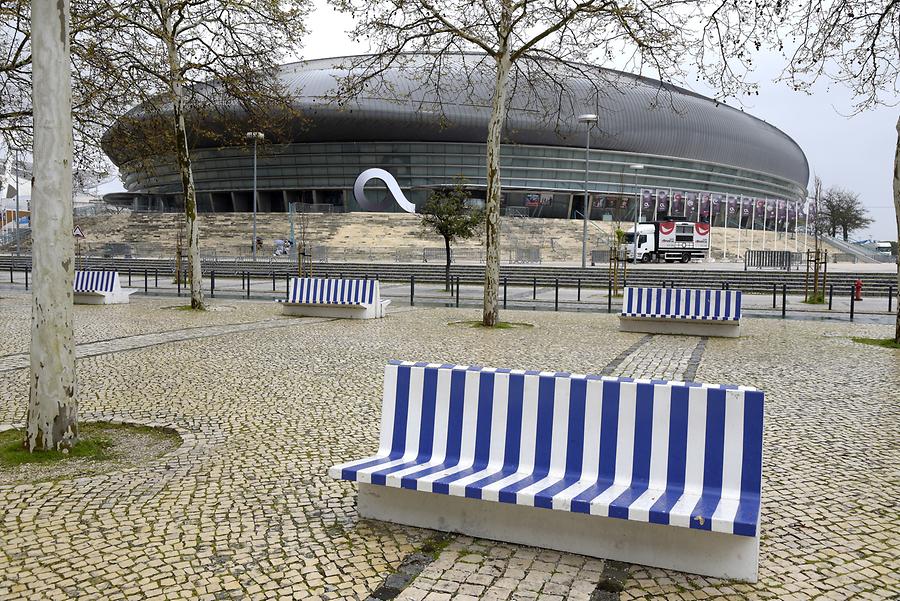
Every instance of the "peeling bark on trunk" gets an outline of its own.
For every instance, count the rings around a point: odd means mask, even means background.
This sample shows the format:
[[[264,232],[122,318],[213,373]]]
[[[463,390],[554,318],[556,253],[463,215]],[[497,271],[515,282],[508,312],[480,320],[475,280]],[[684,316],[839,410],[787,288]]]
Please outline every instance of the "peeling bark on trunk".
[[[32,4],[33,99],[34,137],[34,171],[32,193],[33,281],[30,359],[31,363],[30,389],[25,444],[30,451],[69,448],[77,442],[78,435],[74,343],[72,322],[73,308],[74,246],[72,208],[72,134],[69,32],[69,0],[35,0]]]
[[[171,80],[170,89],[173,106],[177,160],[183,188],[185,208],[185,220],[188,244],[188,279],[190,284],[191,308],[197,310],[205,310],[202,288],[202,269],[199,250],[199,225],[197,217],[196,195],[184,116],[184,86],[181,70],[180,58],[175,43],[173,31],[170,18],[165,25],[168,38],[166,42]]]
[[[893,177],[893,196],[898,238],[900,241],[900,118],[899,116],[896,127],[897,137]],[[894,339],[896,343],[900,344],[900,251],[898,251],[897,262],[898,267],[897,276],[897,315],[895,327],[895,335]]]
[[[501,190],[499,161],[501,136],[505,121],[507,108],[508,83],[512,64],[509,47],[504,47],[497,59],[497,70],[495,88],[492,101],[492,111],[488,127],[487,150],[487,184],[485,214],[486,236],[486,255],[483,310],[483,326],[493,327],[499,321],[499,308],[500,218]],[[509,15],[505,12],[501,19],[501,28],[504,20],[508,21]]]
[[[445,244],[446,255],[445,276],[445,291],[451,291],[450,284],[451,278],[450,274],[451,268],[451,259],[452,261],[450,238],[445,236],[444,238]]]

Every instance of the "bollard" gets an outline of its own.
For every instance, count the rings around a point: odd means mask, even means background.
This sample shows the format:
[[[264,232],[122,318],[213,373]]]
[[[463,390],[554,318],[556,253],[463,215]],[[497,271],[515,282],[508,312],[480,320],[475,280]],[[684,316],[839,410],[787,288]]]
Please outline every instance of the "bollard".
[[[414,275],[410,275],[410,306],[414,306],[414,302],[415,282]]]
[[[776,307],[776,302],[777,286],[778,285],[773,283],[772,296],[772,308],[775,309]]]
[[[533,278],[533,300],[536,300],[536,278]]]
[[[503,284],[503,308],[506,309],[507,307],[507,288],[508,282],[506,277],[504,277]]]
[[[786,315],[786,284],[782,284],[782,317],[783,319]]]
[[[25,289],[28,290],[29,288],[29,271],[28,267],[25,267],[24,273],[25,279]]]
[[[555,279],[555,299],[554,310],[558,312],[559,304],[559,283],[558,279],[559,278]]]
[[[210,297],[213,298],[215,297],[215,272],[211,270],[210,279]]]
[[[272,280],[272,292],[275,292],[276,290],[276,278],[274,270],[273,270],[271,274]]]
[[[154,272],[155,274],[155,288],[158,288],[158,268],[155,268]]]
[[[13,263],[11,261],[10,266],[10,282],[11,284],[14,283]]]
[[[131,268],[129,267],[127,271],[128,279],[128,285],[130,288],[132,284],[131,273]]]
[[[285,276],[285,299],[289,301],[290,299],[290,276],[289,274]]]
[[[146,296],[148,293],[148,272],[146,268],[144,271],[144,292]]]
[[[829,294],[828,311],[832,310],[833,302],[833,284],[829,284]]]
[[[460,295],[460,277],[456,275],[456,305],[457,309],[459,307]]]
[[[850,296],[850,321],[854,321],[855,305],[855,296],[856,298],[855,290],[855,286],[852,286]]]
[[[889,286],[888,299],[888,313],[892,313],[892,305],[894,289],[893,286]]]
[[[181,295],[181,281],[180,274],[176,270],[175,274],[175,278],[177,283],[177,296],[180,297]]]
[[[581,278],[577,278],[577,301],[581,302]]]
[[[249,299],[250,297],[250,274],[248,271],[246,274],[247,281],[246,284],[246,298]]]
[[[245,280],[246,272],[241,272],[241,289],[244,290],[245,288]]]
[[[612,313],[612,281],[610,278],[608,281],[608,313]]]

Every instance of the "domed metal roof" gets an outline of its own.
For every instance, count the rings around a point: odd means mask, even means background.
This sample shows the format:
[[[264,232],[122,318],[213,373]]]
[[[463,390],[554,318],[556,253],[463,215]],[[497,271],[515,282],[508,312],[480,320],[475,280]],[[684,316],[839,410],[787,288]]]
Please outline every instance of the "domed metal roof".
[[[513,82],[503,143],[576,147],[584,146],[585,125],[577,122],[578,113],[597,113],[600,119],[592,131],[591,148],[655,155],[716,163],[786,178],[805,189],[809,175],[808,163],[800,147],[782,131],[746,113],[687,90],[644,77],[584,65],[566,66],[528,84]],[[278,76],[291,93],[299,116],[285,141],[302,142],[432,141],[485,143],[494,76],[483,65],[483,56],[460,55],[441,73],[441,82],[417,75],[416,62],[386,70],[352,100],[339,104],[333,100],[343,78],[356,72],[352,66],[366,57],[346,57],[305,61],[281,66]],[[118,165],[138,157],[119,146],[115,126],[104,136],[104,148]],[[194,148],[208,148],[223,144],[219,140],[197,139]],[[558,81],[567,92],[560,96]]]

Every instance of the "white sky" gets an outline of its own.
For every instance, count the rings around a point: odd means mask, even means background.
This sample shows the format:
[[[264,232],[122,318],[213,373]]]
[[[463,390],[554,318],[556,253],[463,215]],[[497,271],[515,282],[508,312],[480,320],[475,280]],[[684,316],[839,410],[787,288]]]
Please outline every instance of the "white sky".
[[[799,144],[807,156],[812,174],[818,174],[826,187],[838,185],[859,193],[875,222],[869,228],[855,233],[855,238],[897,239],[891,189],[896,132],[895,126],[900,110],[900,106],[879,108],[851,117],[852,99],[845,89],[838,85],[822,82],[817,84],[810,95],[793,91],[785,85],[771,83],[779,70],[779,59],[774,56],[757,57],[756,79],[760,84],[759,95],[740,99],[740,103],[730,102],[734,106],[741,104],[745,111],[772,124],[788,134]],[[316,0],[314,10],[307,20],[308,35],[302,53],[303,58],[309,59],[339,56],[367,52],[366,46],[353,43],[345,32],[352,27],[352,21],[346,16],[336,12],[322,0]],[[696,87],[697,92],[709,94],[709,90]]]

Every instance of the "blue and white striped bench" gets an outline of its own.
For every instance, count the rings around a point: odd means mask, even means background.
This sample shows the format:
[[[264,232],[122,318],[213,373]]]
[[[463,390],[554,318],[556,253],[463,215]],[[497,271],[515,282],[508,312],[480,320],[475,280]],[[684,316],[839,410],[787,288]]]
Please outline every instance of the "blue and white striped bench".
[[[741,302],[742,296],[740,291],[713,289],[696,289],[641,287],[625,287],[619,330],[634,332],[680,334],[690,335],[736,337],[740,335]]]
[[[391,301],[380,299],[380,288],[378,280],[359,279],[311,278],[293,278],[289,290],[288,298],[284,302],[283,314],[290,315],[341,317],[363,319],[384,317],[387,307]]]
[[[128,303],[131,294],[135,293],[138,289],[123,289],[120,284],[118,272],[112,271],[76,271],[73,283],[74,304],[115,304]]]
[[[758,555],[764,394],[753,388],[393,361],[386,366],[379,449],[376,455],[330,468],[331,477],[359,482],[359,513],[365,517],[697,573],[756,581]]]

